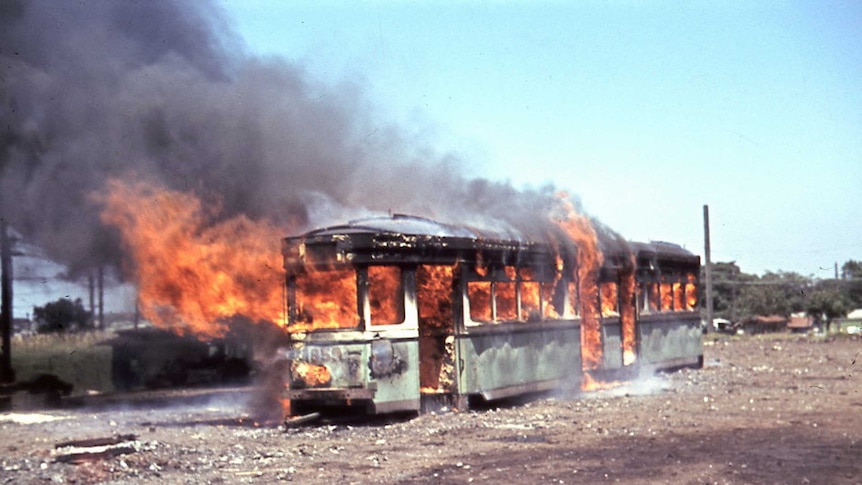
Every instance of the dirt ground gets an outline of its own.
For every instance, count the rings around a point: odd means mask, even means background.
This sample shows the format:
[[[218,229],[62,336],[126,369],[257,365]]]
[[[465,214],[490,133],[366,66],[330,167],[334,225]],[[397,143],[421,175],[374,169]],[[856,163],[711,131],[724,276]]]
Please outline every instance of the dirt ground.
[[[653,483],[861,484],[862,476],[862,338],[786,336],[710,337],[706,340],[704,368],[649,377],[618,388],[581,395],[560,393],[523,403],[470,412],[443,412],[406,419],[370,422],[321,422],[294,428],[255,426],[244,414],[243,393],[223,395],[208,402],[146,409],[140,406],[6,412],[0,415],[0,483],[271,483],[290,481],[301,483]],[[100,447],[64,447],[65,441],[118,436],[116,443]],[[74,453],[99,454],[75,464]]]

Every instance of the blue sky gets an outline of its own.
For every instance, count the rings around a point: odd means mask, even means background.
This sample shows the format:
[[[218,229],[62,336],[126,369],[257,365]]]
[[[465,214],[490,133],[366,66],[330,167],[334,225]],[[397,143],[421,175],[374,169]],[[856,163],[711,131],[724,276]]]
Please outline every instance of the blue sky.
[[[833,264],[862,258],[862,33],[862,2],[557,2],[357,2],[289,2],[257,0],[222,0],[222,4],[252,54],[281,57],[305,69],[320,84],[358,83],[383,123],[395,123],[410,133],[421,134],[442,151],[454,150],[469,164],[462,169],[471,176],[508,181],[518,187],[552,184],[579,196],[586,211],[631,240],[671,240],[703,255],[703,204],[710,206],[713,261],[736,261],[745,272],[793,271],[826,279],[834,274]]]

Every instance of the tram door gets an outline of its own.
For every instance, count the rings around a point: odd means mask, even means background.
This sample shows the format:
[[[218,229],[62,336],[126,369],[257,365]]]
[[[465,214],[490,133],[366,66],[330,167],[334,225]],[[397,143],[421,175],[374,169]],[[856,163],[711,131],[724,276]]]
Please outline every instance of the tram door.
[[[453,303],[453,289],[454,267],[443,265],[420,265],[416,272],[416,298],[419,318],[420,390],[424,397],[436,395],[450,395],[457,391],[457,379],[455,363],[455,341]]]

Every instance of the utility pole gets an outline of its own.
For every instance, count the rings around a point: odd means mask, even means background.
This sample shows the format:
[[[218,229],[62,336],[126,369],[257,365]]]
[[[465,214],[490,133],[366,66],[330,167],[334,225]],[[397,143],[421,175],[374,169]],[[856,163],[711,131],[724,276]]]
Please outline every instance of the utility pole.
[[[708,205],[703,205],[704,230],[705,248],[705,273],[706,287],[707,333],[713,332],[713,303],[712,286],[711,267],[709,214]]]
[[[103,331],[105,327],[104,316],[104,266],[100,263],[98,267],[98,328]]]
[[[11,243],[8,233],[8,226],[5,220],[0,219],[0,274],[0,310],[0,333],[2,333],[2,361],[0,361],[0,383],[14,383],[15,378],[11,363],[12,302],[12,254]]]

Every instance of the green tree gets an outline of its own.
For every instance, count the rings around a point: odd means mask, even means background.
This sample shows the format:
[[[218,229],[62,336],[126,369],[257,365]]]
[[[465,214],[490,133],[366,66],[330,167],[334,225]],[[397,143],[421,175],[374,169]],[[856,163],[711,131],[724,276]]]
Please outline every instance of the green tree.
[[[825,324],[826,332],[830,333],[832,323],[837,319],[845,317],[851,309],[847,300],[833,280],[821,283],[818,288],[811,292],[808,296],[806,304],[806,312],[812,318],[817,326]]]
[[[740,269],[735,262],[717,262],[712,264],[712,289],[714,314],[716,318],[724,318],[735,322],[741,315],[738,304],[742,287],[747,283],[755,280],[756,276],[744,273]],[[705,278],[702,267],[701,276],[702,288],[705,283]]]
[[[761,277],[757,277],[744,283],[739,292],[737,305],[741,317],[759,315],[779,315],[787,318],[794,312],[804,311],[805,307],[805,295],[811,285],[811,280],[796,273],[780,271],[776,273],[768,272]]]
[[[857,279],[862,279],[862,261],[857,261],[852,259],[845,262],[842,266],[842,279],[848,280]]]
[[[92,313],[84,309],[81,299],[76,299],[74,302],[66,297],[52,302],[50,302],[41,307],[34,307],[34,318],[37,323],[37,328],[40,333],[51,333],[70,332],[83,330],[92,327]]]
[[[862,308],[862,262],[853,260],[849,260],[842,265],[842,289],[852,308]]]

